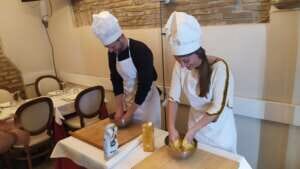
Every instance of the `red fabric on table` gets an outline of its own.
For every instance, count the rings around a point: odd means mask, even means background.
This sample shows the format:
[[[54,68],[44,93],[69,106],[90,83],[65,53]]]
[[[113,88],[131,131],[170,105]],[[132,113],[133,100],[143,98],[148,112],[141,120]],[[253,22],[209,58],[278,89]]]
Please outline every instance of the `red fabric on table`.
[[[53,122],[53,138],[55,143],[56,143],[61,140],[67,137],[68,135],[68,134],[65,130],[63,125],[59,125],[55,122]]]
[[[71,160],[66,158],[57,158],[59,159],[55,159],[55,169],[87,169],[85,168],[80,166],[75,163]]]

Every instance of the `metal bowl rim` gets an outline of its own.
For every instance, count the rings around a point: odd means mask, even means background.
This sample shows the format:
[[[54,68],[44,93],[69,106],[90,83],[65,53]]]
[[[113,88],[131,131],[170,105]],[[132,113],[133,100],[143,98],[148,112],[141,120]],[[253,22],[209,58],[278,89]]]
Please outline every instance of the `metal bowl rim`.
[[[176,158],[185,159],[189,157],[196,151],[197,147],[197,142],[194,138],[193,141],[195,144],[195,148],[193,150],[189,151],[181,151],[183,152],[176,151],[169,146],[169,140],[167,135],[164,140],[165,144],[166,145],[169,152],[169,154],[172,154],[170,155]]]

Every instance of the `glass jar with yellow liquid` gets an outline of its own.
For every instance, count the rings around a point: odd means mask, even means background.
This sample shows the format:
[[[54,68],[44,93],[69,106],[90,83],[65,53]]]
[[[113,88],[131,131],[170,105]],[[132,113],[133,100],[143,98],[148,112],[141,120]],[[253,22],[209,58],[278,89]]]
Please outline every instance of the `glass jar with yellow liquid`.
[[[154,139],[154,128],[152,122],[147,122],[142,125],[142,134],[143,146],[143,150],[146,152],[153,152],[155,150]]]

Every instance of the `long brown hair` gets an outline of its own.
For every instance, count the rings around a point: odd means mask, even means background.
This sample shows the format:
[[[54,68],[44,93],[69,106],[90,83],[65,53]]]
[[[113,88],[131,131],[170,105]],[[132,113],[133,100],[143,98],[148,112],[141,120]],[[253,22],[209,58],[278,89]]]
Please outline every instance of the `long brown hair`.
[[[201,46],[197,51],[193,52],[202,60],[202,62],[200,66],[196,68],[198,70],[199,76],[199,87],[200,91],[199,96],[201,97],[205,97],[209,91],[210,86],[210,82],[212,70],[210,64],[208,63],[208,59],[204,49]]]

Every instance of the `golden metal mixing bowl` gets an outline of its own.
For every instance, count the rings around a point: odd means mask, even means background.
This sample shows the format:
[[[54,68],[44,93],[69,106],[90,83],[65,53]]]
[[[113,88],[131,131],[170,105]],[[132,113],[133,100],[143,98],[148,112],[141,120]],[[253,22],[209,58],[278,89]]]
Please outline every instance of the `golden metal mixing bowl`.
[[[183,151],[185,150],[180,151],[173,148],[169,145],[169,140],[168,136],[167,136],[164,141],[165,141],[165,145],[167,145],[169,154],[173,157],[179,159],[187,159],[189,157],[196,151],[197,147],[197,142],[194,138],[193,141],[195,146],[194,147],[194,148],[188,151]]]

